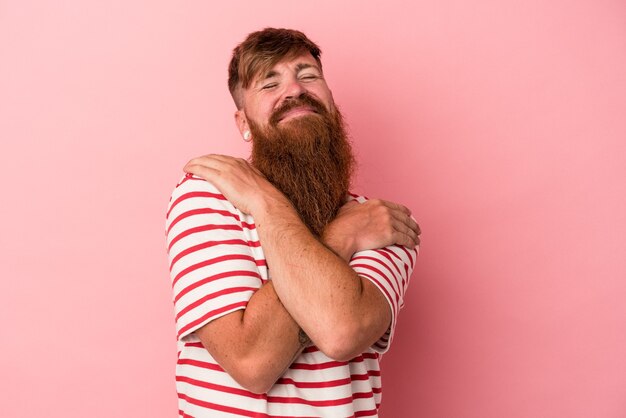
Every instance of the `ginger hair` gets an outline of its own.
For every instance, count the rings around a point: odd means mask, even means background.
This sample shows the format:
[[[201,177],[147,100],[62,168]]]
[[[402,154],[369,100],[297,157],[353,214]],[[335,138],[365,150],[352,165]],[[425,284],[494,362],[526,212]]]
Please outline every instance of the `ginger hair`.
[[[317,62],[321,70],[322,66],[320,58],[321,52],[320,48],[300,31],[289,29],[266,28],[262,30],[250,33],[245,40],[234,49],[229,66],[228,88],[238,109],[243,108],[243,90],[249,87],[255,77],[259,74],[267,72],[281,60],[294,58],[304,53],[309,52]]]

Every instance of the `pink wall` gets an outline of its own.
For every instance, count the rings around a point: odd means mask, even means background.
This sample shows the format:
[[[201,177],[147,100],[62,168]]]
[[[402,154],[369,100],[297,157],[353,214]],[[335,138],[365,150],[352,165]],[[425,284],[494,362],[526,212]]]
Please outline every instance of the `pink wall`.
[[[209,152],[247,155],[232,121],[233,107],[224,84],[229,51],[247,32],[271,25],[301,28],[323,46],[327,79],[350,124],[361,165],[356,191],[402,202],[412,207],[424,230],[420,259],[392,352],[383,361],[385,388],[382,417],[524,418],[529,417],[626,417],[626,39],[626,6],[621,0],[387,1],[248,2],[168,1],[46,2],[0,1],[0,172],[2,199],[0,322],[3,335],[0,347],[0,417],[174,417],[176,409],[173,376],[175,343],[163,230],[166,202],[187,158]]]

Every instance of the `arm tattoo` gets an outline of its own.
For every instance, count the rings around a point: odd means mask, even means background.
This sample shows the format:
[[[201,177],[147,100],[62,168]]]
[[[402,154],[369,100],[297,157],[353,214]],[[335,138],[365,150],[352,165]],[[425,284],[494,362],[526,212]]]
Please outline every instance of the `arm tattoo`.
[[[300,328],[298,335],[299,341],[301,347],[304,347],[310,343],[311,341],[307,334]]]

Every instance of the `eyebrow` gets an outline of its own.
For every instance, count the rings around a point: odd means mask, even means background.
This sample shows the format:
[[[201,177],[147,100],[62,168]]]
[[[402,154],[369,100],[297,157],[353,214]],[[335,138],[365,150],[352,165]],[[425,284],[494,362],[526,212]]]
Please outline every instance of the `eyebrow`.
[[[271,70],[267,72],[264,77],[260,79],[260,81],[273,77],[279,75],[277,71],[273,70]]]
[[[315,65],[308,63],[300,63],[296,65],[295,69],[296,73],[308,68],[313,68],[319,71],[319,68]],[[269,70],[263,77],[259,79],[259,82],[279,75],[278,71],[273,70]]]
[[[308,63],[300,63],[298,64],[297,64],[295,69],[297,73],[304,69],[310,68],[314,68],[319,71],[319,68],[315,65]]]

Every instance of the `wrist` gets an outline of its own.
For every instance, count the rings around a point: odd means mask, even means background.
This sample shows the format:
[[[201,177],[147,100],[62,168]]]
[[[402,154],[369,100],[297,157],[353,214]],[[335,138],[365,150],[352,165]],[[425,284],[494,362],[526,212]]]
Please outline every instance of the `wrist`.
[[[260,193],[251,207],[251,213],[255,220],[255,224],[264,231],[263,235],[267,237],[267,233],[273,234],[277,232],[283,233],[293,230],[293,228],[307,230],[296,210],[288,198],[275,188],[275,191],[271,191],[267,193]]]
[[[324,231],[321,238],[323,243],[345,261],[349,262],[351,257],[356,251],[356,241],[355,236],[337,233],[331,223]]]
[[[286,208],[291,207],[291,204],[287,198],[276,188],[272,187],[265,190],[258,190],[251,198],[249,208],[250,206],[250,213],[255,219],[264,217],[269,214],[281,209],[285,210]]]

